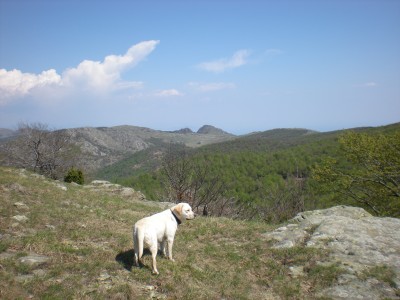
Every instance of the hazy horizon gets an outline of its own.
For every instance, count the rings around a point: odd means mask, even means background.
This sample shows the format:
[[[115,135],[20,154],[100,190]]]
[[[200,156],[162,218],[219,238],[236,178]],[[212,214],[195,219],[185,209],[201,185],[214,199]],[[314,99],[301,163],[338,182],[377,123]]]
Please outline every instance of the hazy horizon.
[[[228,131],[223,128],[218,127],[211,124],[205,124],[197,128],[183,127],[170,130],[165,130],[161,129],[142,126],[131,124],[123,124],[108,126],[89,126],[67,127],[55,127],[50,125],[52,124],[43,123],[41,124],[47,125],[50,130],[74,129],[81,128],[101,128],[106,127],[106,128],[126,126],[138,127],[147,128],[152,130],[170,132],[177,131],[188,128],[195,134],[202,126],[209,125],[222,130],[230,134],[237,135],[237,136],[266,131],[278,129],[297,129],[301,130],[302,129],[314,131],[323,133],[344,130],[360,128],[374,127],[378,127],[387,126],[399,123],[398,121],[393,123],[385,124],[373,126],[362,126],[343,128],[338,128],[330,130],[316,130],[311,128],[295,127],[285,127],[267,128],[263,130],[257,130],[249,132],[232,132]],[[14,131],[18,129],[18,125],[14,127],[0,127],[2,129],[10,130]],[[31,125],[35,123],[42,123],[40,122],[33,122],[31,123],[27,123]]]

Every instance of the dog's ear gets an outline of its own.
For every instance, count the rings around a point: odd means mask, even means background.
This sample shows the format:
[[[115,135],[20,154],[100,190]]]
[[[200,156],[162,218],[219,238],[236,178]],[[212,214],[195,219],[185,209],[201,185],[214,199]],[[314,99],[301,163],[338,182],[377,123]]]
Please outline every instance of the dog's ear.
[[[178,218],[182,218],[182,213],[183,205],[184,204],[180,203],[178,204],[173,207],[173,211],[180,217]]]

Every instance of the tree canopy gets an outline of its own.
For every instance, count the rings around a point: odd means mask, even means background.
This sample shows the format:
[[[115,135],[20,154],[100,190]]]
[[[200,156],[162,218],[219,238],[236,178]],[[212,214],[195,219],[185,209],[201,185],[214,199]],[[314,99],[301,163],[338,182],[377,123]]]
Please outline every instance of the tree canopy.
[[[380,216],[400,216],[400,133],[371,135],[363,133],[348,132],[339,138],[341,150],[347,160],[348,164],[344,164],[333,158],[327,158],[313,169],[313,178],[324,185],[327,189],[332,189],[346,197],[350,198],[359,203],[365,206]]]

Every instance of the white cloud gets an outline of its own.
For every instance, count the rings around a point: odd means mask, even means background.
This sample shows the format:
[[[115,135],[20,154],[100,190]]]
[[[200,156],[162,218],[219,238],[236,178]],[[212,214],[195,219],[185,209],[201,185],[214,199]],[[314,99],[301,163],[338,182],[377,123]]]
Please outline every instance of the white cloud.
[[[4,69],[0,69],[0,103],[5,103],[7,98],[26,95],[28,93],[33,89],[38,87],[42,87],[50,85],[59,85],[61,81],[61,76],[57,74],[55,70],[51,69],[43,72],[39,74],[25,73],[15,69],[10,71]]]
[[[147,41],[134,45],[123,55],[112,55],[106,56],[103,62],[87,60],[83,61],[75,68],[67,69],[63,74],[63,84],[67,86],[85,85],[91,88],[96,88],[103,89],[113,87],[115,83],[120,80],[120,76],[123,71],[136,65],[150,54],[155,48],[159,41]],[[125,82],[125,86],[130,85]]]
[[[121,76],[122,72],[135,66],[149,55],[155,48],[160,41],[152,40],[150,41],[144,41],[130,47],[124,55],[112,55],[106,56],[103,62],[87,60],[82,61],[77,67],[67,69],[60,75],[53,69],[48,70],[38,74],[24,73],[19,70],[14,70],[8,71],[4,69],[0,69],[0,104],[4,104],[8,102],[13,98],[27,95],[34,89],[50,87],[61,87],[74,90],[77,89],[83,89],[95,92],[98,91],[121,89],[135,89],[143,87],[143,82],[137,81],[125,81],[121,80]]]
[[[175,89],[170,89],[166,90],[163,90],[156,93],[155,92],[155,96],[160,97],[168,97],[179,96],[183,96],[183,94],[177,90]]]
[[[198,91],[203,92],[210,92],[215,91],[228,89],[232,89],[236,87],[234,83],[216,82],[218,83],[204,83],[190,82],[189,85]]]
[[[225,58],[213,61],[207,62],[202,63],[198,65],[198,67],[204,70],[212,72],[219,73],[223,72],[229,69],[233,69],[244,65],[247,64],[247,59],[250,54],[249,50],[240,50],[236,52],[235,52],[231,58]]]

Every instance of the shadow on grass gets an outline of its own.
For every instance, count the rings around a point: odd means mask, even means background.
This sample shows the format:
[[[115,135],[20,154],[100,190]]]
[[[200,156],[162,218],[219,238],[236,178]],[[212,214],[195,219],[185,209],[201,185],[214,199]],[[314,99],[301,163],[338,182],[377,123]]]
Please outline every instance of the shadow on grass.
[[[123,266],[126,270],[131,271],[133,266],[134,266],[134,250],[132,249],[130,250],[121,252],[116,256],[115,260]]]
[[[120,252],[115,258],[115,260],[125,268],[126,270],[131,271],[132,271],[132,267],[134,267],[135,266],[134,261],[134,253],[135,253],[133,249],[129,249],[131,250]],[[150,255],[151,255],[150,251],[148,249],[144,249],[143,254],[143,256]],[[139,262],[141,268],[143,267],[150,268],[146,266]]]

